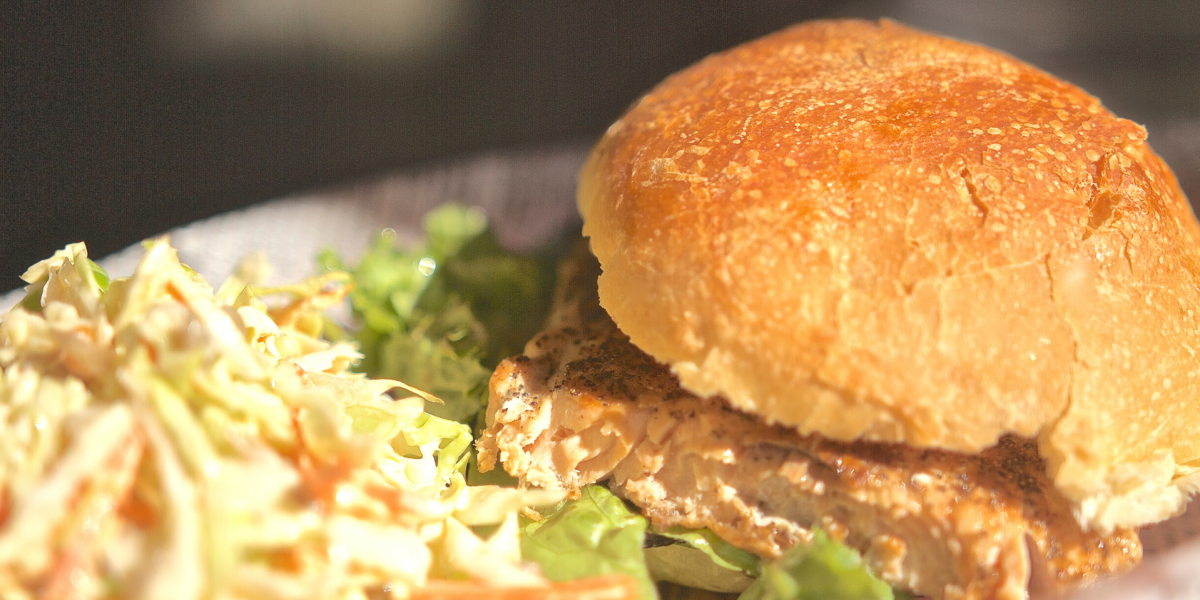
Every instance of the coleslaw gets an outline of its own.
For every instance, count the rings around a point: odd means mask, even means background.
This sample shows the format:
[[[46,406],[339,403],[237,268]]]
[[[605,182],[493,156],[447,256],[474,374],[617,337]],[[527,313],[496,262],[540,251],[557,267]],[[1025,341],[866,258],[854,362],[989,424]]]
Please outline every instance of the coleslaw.
[[[0,596],[7,598],[326,598],[413,597],[443,581],[489,588],[544,589],[552,585],[520,557],[517,512],[524,506],[555,504],[560,493],[466,485],[464,473],[471,442],[468,426],[424,413],[424,403],[437,399],[400,381],[368,378],[347,370],[362,357],[351,343],[323,341],[321,313],[348,293],[348,275],[335,271],[289,286],[261,289],[240,272],[216,289],[182,263],[165,237],[147,243],[145,254],[132,277],[112,280],[88,258],[84,244],[72,244],[26,271],[27,298],[0,320]]]

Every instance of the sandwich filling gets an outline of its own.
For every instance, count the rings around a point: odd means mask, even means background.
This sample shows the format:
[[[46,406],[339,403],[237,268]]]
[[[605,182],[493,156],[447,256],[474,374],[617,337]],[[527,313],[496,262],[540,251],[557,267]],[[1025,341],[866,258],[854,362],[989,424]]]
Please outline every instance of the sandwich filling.
[[[836,441],[764,422],[731,408],[721,398],[701,398],[682,389],[671,371],[634,346],[599,305],[595,283],[600,267],[585,249],[563,264],[549,327],[528,344],[524,354],[504,361],[491,379],[486,430],[478,445],[483,470],[499,465],[526,485],[577,493],[583,485],[601,481],[641,509],[655,527],[709,528],[730,543],[763,557],[774,557],[810,539],[815,526],[861,552],[873,572],[895,587],[935,598],[1025,598],[1029,584],[1063,590],[1130,567],[1140,560],[1141,548],[1136,531],[1119,528],[1107,534],[1084,530],[1072,513],[1073,505],[1049,479],[1034,440],[1007,435],[994,447],[973,455],[889,443]]]

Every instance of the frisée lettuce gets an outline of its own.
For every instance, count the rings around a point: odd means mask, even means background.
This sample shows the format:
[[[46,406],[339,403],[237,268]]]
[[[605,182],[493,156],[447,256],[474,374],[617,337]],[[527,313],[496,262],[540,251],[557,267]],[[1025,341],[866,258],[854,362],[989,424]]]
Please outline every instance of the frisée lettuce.
[[[427,406],[431,414],[468,424],[484,406],[488,377],[501,359],[520,352],[527,340],[540,328],[547,308],[553,270],[550,260],[520,256],[502,249],[492,234],[482,211],[446,203],[423,217],[424,239],[409,245],[397,245],[395,234],[386,231],[375,239],[357,265],[348,265],[333,251],[324,252],[318,259],[329,270],[352,272],[353,289],[348,298],[359,326],[353,334],[365,357],[358,369],[370,376],[399,379],[436,395],[444,403]]]

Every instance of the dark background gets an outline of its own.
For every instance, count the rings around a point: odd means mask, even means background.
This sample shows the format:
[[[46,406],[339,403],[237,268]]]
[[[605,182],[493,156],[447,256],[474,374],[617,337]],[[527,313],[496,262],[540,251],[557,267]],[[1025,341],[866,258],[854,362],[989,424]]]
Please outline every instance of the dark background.
[[[696,1],[618,0],[502,2],[455,0],[439,34],[383,50],[354,42],[373,39],[351,31],[338,44],[294,33],[315,30],[317,0],[298,0],[309,18],[282,41],[270,37],[272,18],[260,40],[247,18],[232,17],[241,37],[197,34],[199,10],[224,0],[166,0],[155,2],[18,3],[3,9],[0,73],[0,292],[18,286],[22,270],[70,241],[87,240],[93,256],[102,256],[167,228],[288,193],[344,184],[412,166],[499,148],[521,148],[589,139],[599,134],[633,99],[664,76],[709,53],[805,19],[826,16],[889,16],[916,26],[998,47],[1078,84],[1103,99],[1114,112],[1148,125],[1154,147],[1172,164],[1192,199],[1200,197],[1200,2],[929,0],[846,2],[823,0]],[[325,0],[366,5],[362,0]]]

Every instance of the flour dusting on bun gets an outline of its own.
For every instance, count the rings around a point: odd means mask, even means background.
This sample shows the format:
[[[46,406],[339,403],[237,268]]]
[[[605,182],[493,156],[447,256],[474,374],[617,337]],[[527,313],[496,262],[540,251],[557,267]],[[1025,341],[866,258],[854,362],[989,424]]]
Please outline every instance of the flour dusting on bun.
[[[1082,90],[994,50],[922,33],[892,22],[821,21],[802,24],[701,61],[664,81],[633,106],[598,143],[582,173],[578,200],[591,246],[604,270],[599,282],[600,302],[635,345],[671,367],[685,388],[700,395],[719,395],[739,409],[776,423],[839,440],[866,439],[973,453],[993,445],[1006,433],[1035,438],[1057,487],[1075,503],[1080,522],[1103,531],[1154,522],[1182,511],[1200,452],[1200,322],[1200,229],[1172,173],[1147,145],[1142,127],[1113,115]]]

